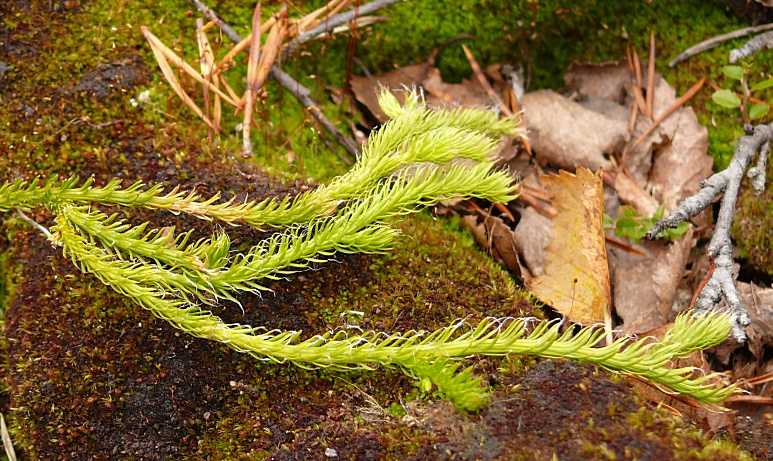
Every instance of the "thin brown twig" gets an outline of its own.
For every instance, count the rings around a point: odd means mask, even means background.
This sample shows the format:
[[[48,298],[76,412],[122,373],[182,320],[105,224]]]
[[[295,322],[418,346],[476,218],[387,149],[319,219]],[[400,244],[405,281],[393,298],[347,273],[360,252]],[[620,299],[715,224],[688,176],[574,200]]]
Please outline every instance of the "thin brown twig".
[[[631,151],[635,151],[636,149],[646,137],[650,135],[660,124],[664,120],[693,96],[701,89],[706,80],[705,77],[694,85],[682,96],[675,101],[672,106],[663,113],[637,140],[631,148]]]
[[[709,270],[707,274],[704,278],[699,286],[696,290],[689,306],[689,310],[693,310],[698,297],[708,283],[711,279],[714,273],[715,267],[715,262],[713,256],[708,255],[709,264],[710,264]]]
[[[504,103],[497,93],[493,89],[487,79],[471,52],[466,45],[462,45],[462,47],[475,75],[479,82],[493,102],[497,104],[501,111],[508,117],[512,117],[514,115]]]
[[[655,58],[656,53],[655,48],[655,39],[654,30],[651,31],[650,44],[650,52],[648,64],[648,76],[646,102],[646,116],[652,120],[654,116],[653,112],[654,96]]]

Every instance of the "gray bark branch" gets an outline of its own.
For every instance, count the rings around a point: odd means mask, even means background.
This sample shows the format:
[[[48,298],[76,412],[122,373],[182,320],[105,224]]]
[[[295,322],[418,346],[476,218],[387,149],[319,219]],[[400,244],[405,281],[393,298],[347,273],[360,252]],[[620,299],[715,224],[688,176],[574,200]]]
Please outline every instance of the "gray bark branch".
[[[739,140],[732,160],[726,169],[701,182],[701,190],[694,195],[685,199],[665,218],[657,222],[646,236],[651,239],[667,228],[673,228],[695,216],[708,207],[722,194],[719,212],[713,236],[708,247],[708,255],[715,260],[715,269],[710,279],[697,298],[695,305],[695,314],[699,315],[713,309],[723,297],[729,312],[733,319],[733,337],[740,342],[747,340],[744,328],[751,323],[746,309],[740,302],[733,278],[732,242],[730,234],[737,200],[744,174],[756,156],[760,155],[757,166],[750,171],[753,175],[753,186],[758,193],[764,188],[765,180],[758,177],[766,175],[764,169],[759,169],[766,164],[770,144],[773,139],[773,124],[753,127],[749,125],[744,127],[747,134]]]
[[[729,54],[729,62],[734,63],[741,59],[742,59],[752,56],[763,49],[768,48],[773,48],[773,30],[759,35],[751,39],[744,45],[740,48],[731,50]]]
[[[680,62],[685,60],[704,51],[711,49],[725,42],[726,41],[752,34],[773,29],[773,24],[767,24],[759,26],[751,27],[738,30],[709,39],[694,46],[686,50],[668,63],[669,67],[673,67]]]
[[[337,27],[352,21],[355,17],[369,14],[401,1],[409,1],[407,0],[376,0],[345,12],[336,15],[324,21],[318,26],[303,33],[289,43],[281,55],[283,59],[294,53],[297,47],[324,34],[330,33]]]

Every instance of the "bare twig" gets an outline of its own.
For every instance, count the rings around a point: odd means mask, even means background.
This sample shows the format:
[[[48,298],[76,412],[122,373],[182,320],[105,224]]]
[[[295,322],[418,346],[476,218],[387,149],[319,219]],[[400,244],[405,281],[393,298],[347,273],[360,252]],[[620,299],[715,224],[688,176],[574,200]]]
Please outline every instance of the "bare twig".
[[[296,81],[288,74],[281,70],[278,66],[274,65],[270,71],[269,76],[289,91],[304,105],[311,115],[315,117],[324,128],[331,133],[338,143],[345,148],[347,152],[358,158],[360,154],[354,142],[351,138],[344,136],[322,112],[320,108],[311,97],[311,91]]]
[[[740,302],[737,290],[733,282],[732,244],[730,234],[735,208],[744,174],[756,155],[767,156],[769,145],[773,139],[773,124],[753,127],[749,124],[744,127],[747,134],[738,141],[733,158],[726,169],[701,182],[701,190],[694,195],[685,199],[665,218],[657,222],[647,234],[647,238],[652,238],[667,228],[673,228],[695,216],[711,205],[717,197],[722,196],[716,227],[708,248],[708,256],[714,259],[715,267],[714,273],[699,294],[695,304],[696,313],[704,313],[714,308],[721,298],[725,300],[729,312],[733,318],[733,337],[740,342],[747,340],[744,328],[751,323],[746,309]]]
[[[269,76],[294,95],[320,123],[324,128],[328,130],[344,149],[355,158],[359,158],[360,153],[352,139],[342,134],[328,118],[323,114],[318,105],[311,97],[311,91],[282,70],[274,63],[269,72]],[[211,20],[218,19],[217,24],[226,36],[235,43],[241,42],[242,38],[229,24],[217,15],[215,11],[208,7],[199,0],[189,0],[207,19]]]
[[[749,57],[766,48],[773,48],[773,30],[759,35],[751,39],[740,48],[731,50],[729,54],[729,62],[734,63],[741,59]]]
[[[767,24],[759,26],[745,28],[715,37],[700,43],[686,50],[668,63],[669,67],[673,67],[680,62],[685,60],[704,51],[711,49],[726,41],[752,34],[768,30],[773,29],[773,24]]]
[[[408,0],[374,0],[374,1],[340,14],[331,17],[324,21],[318,26],[300,35],[289,43],[281,55],[283,59],[294,53],[297,47],[319,36],[332,32],[336,27],[347,23],[351,21],[357,16],[363,16],[379,10],[398,2]]]

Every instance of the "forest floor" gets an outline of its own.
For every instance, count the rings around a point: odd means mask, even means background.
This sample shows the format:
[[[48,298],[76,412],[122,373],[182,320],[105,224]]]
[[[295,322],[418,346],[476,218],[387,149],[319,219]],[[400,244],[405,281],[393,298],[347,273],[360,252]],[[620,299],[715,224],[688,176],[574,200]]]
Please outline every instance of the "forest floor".
[[[479,413],[465,414],[431,393],[423,393],[414,380],[393,369],[335,371],[264,362],[209,341],[188,336],[81,272],[36,230],[10,212],[0,220],[0,306],[4,310],[3,349],[6,383],[0,405],[19,459],[231,460],[236,459],[773,459],[769,405],[736,404],[730,414],[684,408],[661,394],[642,391],[628,379],[589,365],[521,356],[468,359],[494,393]],[[0,181],[74,175],[103,185],[113,178],[196,190],[203,195],[237,199],[294,196],[347,171],[346,155],[292,96],[272,82],[257,109],[253,159],[242,159],[238,118],[229,114],[218,142],[208,142],[206,125],[181,102],[164,79],[139,26],[144,25],[191,62],[196,55],[195,8],[183,1],[0,1]],[[729,43],[670,69],[666,62],[683,49],[712,36],[748,25],[749,19],[707,2],[601,2],[455,2],[403,2],[380,12],[391,20],[363,27],[353,42],[348,35],[310,43],[281,66],[307,86],[337,127],[354,138],[374,114],[363,96],[358,112],[334,101],[335,89],[370,81],[354,63],[351,49],[376,80],[410,65],[426,65],[433,51],[449,39],[471,32],[470,46],[481,66],[521,63],[534,89],[560,90],[571,62],[624,62],[629,45],[646,58],[652,30],[658,42],[656,69],[675,96],[683,94],[703,77],[727,89],[733,83],[722,75]],[[486,203],[445,204],[442,217],[425,212],[396,223],[403,235],[396,249],[385,255],[335,257],[338,261],[267,284],[273,293],[239,296],[240,308],[229,304],[215,312],[228,322],[315,333],[350,327],[381,331],[434,330],[462,318],[556,316],[555,310],[536,308],[521,284],[520,267],[486,242]],[[714,105],[707,85],[685,107],[705,133],[705,148],[694,169],[709,174],[727,165],[741,131],[738,113]],[[770,192],[755,198],[746,192],[739,233],[741,281],[751,287],[770,287],[772,271],[764,242]],[[751,346],[725,346],[706,356],[716,371],[732,371],[736,378],[753,378],[769,371],[768,329],[763,325]],[[443,80],[439,91],[453,96],[476,82],[461,46],[449,45],[432,64]],[[206,237],[219,229],[216,225],[162,211],[130,210],[121,215],[130,223],[195,229],[194,238]],[[709,227],[683,240],[686,255],[677,277],[690,287],[699,284],[706,269],[698,269]],[[615,314],[614,322],[636,334],[673,320],[677,285],[659,324],[634,324],[651,313]],[[246,36],[254,5],[223,1],[211,5]],[[266,236],[256,230],[229,229],[234,247],[245,247]],[[46,228],[54,225],[50,211],[36,208],[28,215]],[[773,59],[762,55],[749,67],[757,77]],[[181,85],[198,98],[196,83],[180,72]],[[221,56],[232,45],[209,32]],[[516,217],[527,215],[525,203],[507,206]],[[312,9],[310,4],[292,4],[291,14]],[[523,150],[505,159],[515,169]],[[243,81],[247,71],[236,69],[231,82]],[[552,171],[548,160],[527,167]],[[691,175],[678,177],[687,192]],[[769,101],[768,88],[756,95]],[[765,398],[768,388],[752,391]]]

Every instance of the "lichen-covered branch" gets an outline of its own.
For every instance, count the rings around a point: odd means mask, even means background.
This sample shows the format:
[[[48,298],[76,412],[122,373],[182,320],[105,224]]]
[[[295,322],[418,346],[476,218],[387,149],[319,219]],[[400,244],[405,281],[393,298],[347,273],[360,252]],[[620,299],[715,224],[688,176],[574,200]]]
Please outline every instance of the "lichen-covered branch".
[[[665,229],[673,228],[697,215],[707,208],[722,194],[720,207],[714,233],[708,248],[708,255],[714,259],[715,269],[710,279],[697,298],[695,308],[697,313],[709,311],[723,298],[733,319],[733,337],[740,342],[747,340],[744,329],[750,322],[746,309],[741,305],[733,280],[732,242],[730,235],[737,200],[744,175],[756,156],[760,155],[757,166],[749,172],[753,178],[752,185],[760,193],[765,185],[764,173],[770,143],[773,139],[773,124],[753,127],[749,125],[745,126],[746,135],[739,140],[732,160],[726,169],[701,182],[701,190],[694,195],[685,199],[665,218],[657,222],[647,234],[647,238],[653,238]]]
[[[769,31],[762,34],[755,36],[740,48],[731,50],[729,56],[729,62],[734,63],[741,59],[744,59],[751,56],[764,49],[768,48],[773,48],[773,31]]]
[[[318,26],[303,33],[288,43],[287,47],[283,50],[282,55],[283,59],[293,54],[297,48],[299,46],[324,34],[329,33],[334,29],[353,20],[357,17],[369,14],[389,6],[395,3],[409,0],[374,0],[374,1],[361,5],[343,13],[338,14],[325,20]]]
[[[773,24],[764,24],[764,25],[745,28],[741,29],[709,39],[690,48],[681,53],[675,58],[669,62],[668,66],[673,68],[676,64],[702,52],[713,48],[725,42],[726,41],[752,34],[769,30],[773,28]]]

